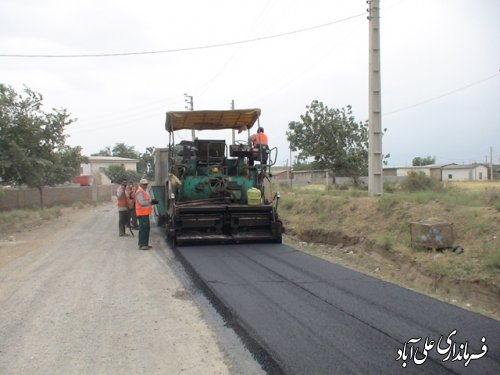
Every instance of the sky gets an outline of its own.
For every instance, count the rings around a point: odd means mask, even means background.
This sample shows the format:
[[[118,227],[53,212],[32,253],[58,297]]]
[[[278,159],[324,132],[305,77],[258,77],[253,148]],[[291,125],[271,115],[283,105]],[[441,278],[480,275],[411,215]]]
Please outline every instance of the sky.
[[[26,86],[44,96],[44,111],[66,108],[77,121],[67,127],[68,145],[81,146],[86,156],[123,142],[142,153],[149,147],[166,147],[168,140],[165,124],[165,112],[186,110],[186,94],[193,97],[194,110],[230,109],[233,99],[235,108],[261,108],[260,124],[268,135],[270,144],[278,149],[277,164],[284,165],[297,154],[290,153],[286,132],[290,122],[297,121],[314,99],[333,109],[351,105],[357,122],[368,120],[368,56],[369,25],[366,0],[183,0],[130,0],[1,0],[0,5],[0,82],[13,87],[18,93]],[[500,162],[500,0],[380,0],[380,11],[382,108],[383,154],[390,154],[388,166],[409,166],[414,157],[434,156],[437,163],[456,163],[489,162],[491,148],[494,164]],[[201,132],[199,138],[231,138],[230,132],[224,136]],[[179,131],[176,139],[191,139],[191,132]],[[239,134],[237,140],[245,140],[248,134]]]

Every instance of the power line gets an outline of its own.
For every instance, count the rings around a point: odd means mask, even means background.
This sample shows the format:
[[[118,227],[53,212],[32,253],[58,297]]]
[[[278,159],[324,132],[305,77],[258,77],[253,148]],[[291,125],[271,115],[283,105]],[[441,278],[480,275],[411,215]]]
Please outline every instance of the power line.
[[[388,112],[384,113],[383,112],[383,116],[387,116],[409,109],[431,102],[464,90],[476,85],[484,82],[499,76],[500,74],[496,72],[496,74],[474,82],[467,85],[453,90],[440,95],[435,97],[430,98],[420,102]]]
[[[251,43],[301,33],[326,27],[366,15],[364,12],[341,19],[318,25],[282,33],[272,35],[253,38],[238,41],[215,44],[200,46],[172,49],[151,51],[129,52],[94,54],[61,54],[57,55],[43,54],[0,54],[0,57],[27,58],[82,58],[105,57],[132,56],[142,55],[161,54],[182,52],[223,47],[241,44]]]

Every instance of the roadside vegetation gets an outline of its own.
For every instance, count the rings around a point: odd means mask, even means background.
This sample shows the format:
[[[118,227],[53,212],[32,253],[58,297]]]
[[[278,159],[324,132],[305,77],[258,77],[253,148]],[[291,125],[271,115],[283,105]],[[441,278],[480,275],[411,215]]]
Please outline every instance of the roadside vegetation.
[[[305,251],[321,257],[428,294],[438,294],[444,299],[454,303],[459,299],[467,300],[482,297],[472,309],[482,312],[496,308],[497,319],[500,306],[500,223],[500,182],[452,183],[445,185],[426,176],[416,174],[409,177],[403,185],[387,185],[382,197],[369,197],[367,191],[357,188],[336,188],[331,186],[275,187],[281,192],[280,215],[284,222],[288,241]],[[410,223],[422,221],[443,222],[452,224],[454,235],[453,247],[442,249],[416,248],[411,246]],[[454,247],[461,247],[463,251],[452,251]]]
[[[67,207],[61,206],[56,206],[42,209],[38,208],[28,209],[21,209],[5,211],[0,211],[0,240],[7,240],[18,233],[39,226],[43,225],[46,221],[58,218],[64,215],[64,212],[83,208],[88,206],[80,202],[79,202]]]

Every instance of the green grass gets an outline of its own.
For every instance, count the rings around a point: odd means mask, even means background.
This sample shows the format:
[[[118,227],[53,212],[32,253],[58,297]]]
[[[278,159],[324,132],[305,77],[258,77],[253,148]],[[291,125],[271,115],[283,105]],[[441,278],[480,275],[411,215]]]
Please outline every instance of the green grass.
[[[28,226],[39,222],[42,220],[50,220],[62,216],[62,207],[56,205],[55,207],[47,208],[43,210],[39,209],[26,209],[22,210],[0,211],[0,233],[6,233],[9,231],[21,230],[24,226]]]
[[[500,188],[494,187],[468,189],[455,185],[448,185],[444,189],[409,192],[395,187],[382,196],[366,199],[367,192],[359,189],[337,189],[333,187],[315,186],[295,187],[282,196],[282,219],[298,233],[307,229],[321,228],[325,231],[341,232],[349,236],[360,235],[395,254],[401,254],[415,260],[418,264],[437,280],[444,276],[454,279],[473,282],[477,280],[492,285],[499,282],[500,252],[497,239],[499,222],[492,218],[500,209]],[[412,249],[408,221],[432,219],[441,220],[452,222],[455,236],[454,246],[462,246],[466,251],[462,254],[456,254],[448,250],[436,253],[426,249]]]
[[[384,249],[389,250],[393,249],[394,245],[396,241],[393,235],[386,233],[385,234],[381,234],[376,236],[375,241],[375,243],[379,246],[383,247]]]
[[[496,247],[498,248],[493,248],[489,251],[487,252],[486,257],[486,264],[488,268],[493,269],[499,270],[500,268],[500,248]]]

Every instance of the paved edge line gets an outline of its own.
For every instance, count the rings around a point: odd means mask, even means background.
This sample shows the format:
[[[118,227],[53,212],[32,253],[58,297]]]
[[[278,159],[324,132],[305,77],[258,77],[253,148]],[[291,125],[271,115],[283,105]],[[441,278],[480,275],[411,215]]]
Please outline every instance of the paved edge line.
[[[168,244],[185,269],[187,274],[192,279],[194,284],[201,290],[216,310],[221,316],[227,327],[231,328],[240,338],[250,352],[268,375],[285,375],[286,373],[273,357],[270,351],[262,345],[252,336],[251,331],[238,317],[216,294],[210,287],[196,272],[189,262],[183,256],[176,246],[172,246]]]

